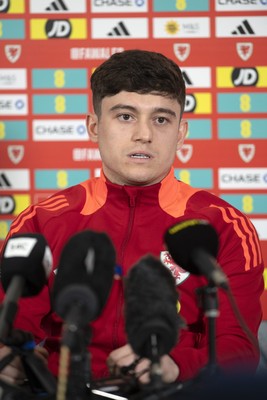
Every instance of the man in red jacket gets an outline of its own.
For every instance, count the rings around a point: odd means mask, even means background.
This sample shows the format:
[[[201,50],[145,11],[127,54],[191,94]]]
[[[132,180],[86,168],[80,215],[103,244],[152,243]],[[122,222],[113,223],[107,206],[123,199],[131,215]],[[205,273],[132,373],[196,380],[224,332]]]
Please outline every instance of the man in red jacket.
[[[95,70],[91,78],[94,112],[87,116],[88,133],[92,141],[98,143],[103,165],[100,177],[91,179],[57,193],[45,200],[26,209],[13,221],[8,238],[17,233],[38,232],[43,234],[52,250],[55,270],[57,269],[60,255],[65,244],[77,232],[87,229],[107,233],[115,246],[117,258],[116,262],[121,275],[116,275],[108,300],[100,316],[91,323],[93,335],[88,348],[92,357],[92,378],[97,379],[109,376],[110,370],[119,371],[122,366],[128,366],[137,359],[127,339],[124,326],[124,278],[131,267],[143,256],[148,253],[160,258],[173,275],[179,292],[179,311],[187,326],[181,332],[177,342],[170,354],[162,357],[161,362],[163,378],[166,382],[183,381],[193,378],[207,365],[209,340],[206,318],[198,302],[196,290],[206,284],[206,278],[188,273],[175,264],[166,250],[164,243],[164,234],[168,228],[182,220],[195,218],[208,221],[216,230],[220,244],[217,260],[226,275],[240,311],[254,337],[254,341],[249,338],[235,317],[225,291],[218,290],[220,315],[217,320],[216,341],[218,364],[224,368],[232,368],[236,365],[245,365],[255,371],[259,358],[259,351],[255,343],[261,318],[260,296],[263,290],[263,262],[257,234],[248,218],[232,206],[209,192],[193,188],[175,178],[173,166],[177,151],[182,147],[187,131],[187,121],[182,118],[185,100],[185,86],[180,69],[173,61],[158,53],[139,50],[129,50],[114,55]],[[49,293],[52,287],[55,273],[51,273],[48,284],[36,298],[21,300],[15,327],[33,333],[37,343],[45,341],[48,365],[53,374],[57,375],[62,322],[51,308]],[[1,372],[0,377],[15,382],[22,380],[24,375],[20,368],[19,361],[15,361]],[[149,367],[149,360],[141,359],[134,368],[139,373]],[[141,376],[142,381],[146,382],[150,378],[148,373]],[[0,351],[2,355],[10,351],[4,346]]]

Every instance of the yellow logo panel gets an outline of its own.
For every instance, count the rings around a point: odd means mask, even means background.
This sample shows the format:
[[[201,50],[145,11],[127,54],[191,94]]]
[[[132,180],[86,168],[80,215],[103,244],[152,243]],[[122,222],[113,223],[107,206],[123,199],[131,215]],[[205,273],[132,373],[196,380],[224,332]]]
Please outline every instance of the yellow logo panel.
[[[245,67],[241,68],[227,67],[217,67],[216,72],[216,79],[217,87],[220,88],[246,87],[258,87],[267,88],[267,67],[263,66],[258,66],[256,67]]]
[[[265,268],[263,273],[264,281],[265,290],[267,290],[267,268]]]
[[[52,20],[46,19],[31,19],[30,24],[30,35],[31,39],[35,39],[39,40],[46,39],[87,39],[87,20],[83,18],[71,18],[69,19]]]
[[[194,111],[194,113],[201,114],[210,114],[212,111],[212,102],[211,93],[194,93],[194,94],[196,101],[196,107]]]
[[[15,208],[13,214],[15,216],[16,216],[24,210],[31,204],[31,200],[29,195],[25,194],[25,195],[20,194],[16,195],[16,193],[13,197],[15,202]]]
[[[25,0],[10,0],[9,2],[9,6],[7,6],[7,10],[5,12],[9,14],[20,14],[25,13]],[[0,3],[4,3],[2,2],[0,2]]]
[[[7,221],[1,220],[0,223],[0,240],[4,241],[8,233],[9,229],[9,225]]]

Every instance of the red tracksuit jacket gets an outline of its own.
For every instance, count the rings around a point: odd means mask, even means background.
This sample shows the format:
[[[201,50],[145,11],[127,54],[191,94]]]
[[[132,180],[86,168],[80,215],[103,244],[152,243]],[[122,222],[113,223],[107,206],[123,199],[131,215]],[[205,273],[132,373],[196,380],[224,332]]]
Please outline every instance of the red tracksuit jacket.
[[[91,366],[94,380],[108,375],[106,359],[112,350],[127,343],[124,327],[123,305],[124,301],[123,278],[131,266],[147,253],[159,256],[175,277],[179,294],[180,312],[187,325],[187,329],[182,329],[176,346],[170,354],[180,367],[180,380],[192,379],[208,362],[208,351],[207,322],[197,300],[196,289],[208,283],[204,277],[185,273],[169,259],[163,240],[163,236],[166,230],[182,218],[196,218],[208,220],[218,233],[220,246],[217,259],[230,281],[230,285],[239,309],[255,337],[261,320],[260,296],[263,290],[263,263],[257,235],[250,221],[239,211],[221,199],[205,191],[195,189],[177,180],[173,171],[160,183],[145,187],[120,186],[106,181],[104,176],[87,181],[59,192],[38,204],[29,207],[14,220],[8,236],[18,233],[33,233],[38,232],[44,235],[53,253],[54,269],[56,269],[62,249],[70,237],[79,231],[88,229],[107,233],[113,242],[117,253],[117,264],[121,267],[122,277],[114,276],[114,283],[108,300],[100,317],[91,323],[92,335],[90,342]],[[46,338],[45,346],[50,353],[49,367],[55,375],[58,371],[58,364],[61,329],[61,320],[50,308],[50,293],[54,278],[53,272],[47,285],[39,295],[31,299],[21,299],[14,327],[33,332],[37,343]],[[248,363],[256,368],[259,357],[259,350],[255,349],[237,321],[224,290],[218,290],[219,309],[220,314],[216,322],[216,347],[218,362],[223,365]],[[1,292],[1,299],[5,295]]]

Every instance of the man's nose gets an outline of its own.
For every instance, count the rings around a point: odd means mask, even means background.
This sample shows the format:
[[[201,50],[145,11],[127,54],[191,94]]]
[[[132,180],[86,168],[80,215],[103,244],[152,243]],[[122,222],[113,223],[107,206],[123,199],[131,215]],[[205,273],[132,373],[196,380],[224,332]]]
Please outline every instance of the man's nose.
[[[136,123],[135,129],[133,135],[133,139],[134,141],[147,142],[151,142],[153,137],[152,127],[151,126],[149,122],[144,121],[140,121],[137,125]]]

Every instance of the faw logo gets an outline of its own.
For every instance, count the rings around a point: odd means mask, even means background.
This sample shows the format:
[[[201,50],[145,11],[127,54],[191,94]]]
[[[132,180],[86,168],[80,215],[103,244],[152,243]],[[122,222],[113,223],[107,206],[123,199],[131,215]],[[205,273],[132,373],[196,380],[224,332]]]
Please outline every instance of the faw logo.
[[[253,43],[249,42],[238,42],[237,44],[236,42],[236,47],[237,53],[241,59],[245,61],[249,59],[252,55],[253,51]]]
[[[175,280],[177,286],[178,285],[179,285],[189,277],[190,273],[179,266],[175,263],[168,251],[161,251],[160,255],[160,259],[164,266],[168,268]]]
[[[239,144],[238,147],[238,151],[241,158],[244,162],[248,163],[254,158],[255,154],[255,145],[253,144]]]
[[[175,43],[174,45],[173,43],[173,48],[175,56],[176,56],[179,61],[185,61],[188,57],[190,53],[190,44],[188,43],[179,44]]]
[[[179,149],[176,153],[177,157],[182,163],[186,163],[191,159],[193,152],[193,148],[192,144],[184,144],[181,149]]]
[[[9,158],[14,164],[18,164],[23,159],[24,155],[24,146],[22,145],[9,145],[7,149],[8,154]]]
[[[20,58],[21,52],[21,45],[15,44],[11,44],[13,45],[5,45],[5,54],[9,62],[14,63]]]

